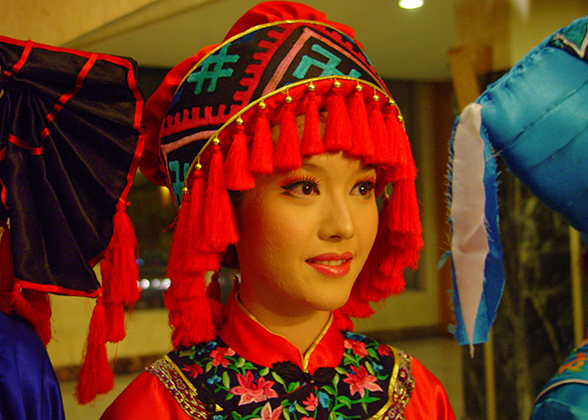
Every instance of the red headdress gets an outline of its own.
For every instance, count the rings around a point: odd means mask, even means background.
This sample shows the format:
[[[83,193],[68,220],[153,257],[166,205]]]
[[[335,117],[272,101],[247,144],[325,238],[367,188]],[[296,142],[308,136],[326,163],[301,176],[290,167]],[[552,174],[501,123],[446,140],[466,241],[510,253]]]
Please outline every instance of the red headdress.
[[[416,169],[400,113],[385,85],[372,67],[351,28],[325,20],[325,15],[303,4],[276,1],[259,4],[237,21],[222,44],[208,47],[174,67],[147,103],[145,121],[148,139],[140,169],[151,181],[171,188],[179,208],[168,266],[171,283],[165,299],[173,329],[172,341],[175,346],[192,344],[213,339],[222,320],[219,303],[206,294],[204,279],[205,272],[218,270],[227,248],[238,241],[238,233],[228,191],[243,191],[255,187],[254,175],[271,173],[275,170],[294,170],[301,166],[303,157],[326,152],[343,152],[375,166],[377,171],[376,191],[379,195],[391,183],[392,193],[385,192],[375,244],[346,305],[336,313],[341,330],[353,327],[349,317],[365,317],[374,313],[369,304],[404,290],[403,268],[416,266],[422,243],[419,213],[415,190]],[[321,139],[318,122],[321,109],[328,112],[325,133]],[[300,139],[293,119],[304,114],[305,128]],[[280,136],[274,148],[270,127],[281,123]]]

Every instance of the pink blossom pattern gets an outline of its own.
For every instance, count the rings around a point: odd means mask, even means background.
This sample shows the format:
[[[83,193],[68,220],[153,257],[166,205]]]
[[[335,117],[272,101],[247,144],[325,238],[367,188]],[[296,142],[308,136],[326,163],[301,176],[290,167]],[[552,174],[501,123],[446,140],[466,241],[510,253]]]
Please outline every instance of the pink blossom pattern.
[[[375,382],[377,381],[376,377],[368,373],[368,372],[364,366],[361,366],[358,368],[351,366],[353,373],[348,373],[342,381],[350,385],[350,390],[352,397],[355,393],[359,393],[362,398],[365,396],[365,390],[374,391],[382,391],[382,388]]]
[[[352,350],[353,354],[362,358],[368,355],[368,354],[365,343],[363,342],[353,340],[349,339],[345,339],[344,344],[345,348],[348,349]]]
[[[283,408],[281,405],[275,408],[277,409],[274,410],[273,411],[269,402],[264,405],[264,406],[261,411],[261,416],[262,417],[250,419],[253,420],[279,420],[283,410]]]
[[[308,411],[314,411],[318,406],[319,402],[318,398],[315,394],[311,393],[303,402],[304,408]]]
[[[229,356],[234,356],[236,352],[229,347],[219,347],[211,351],[210,356],[212,359],[213,366],[217,366],[221,365],[226,368],[229,364],[229,360],[224,357]]]
[[[199,375],[203,373],[203,369],[199,364],[195,363],[194,364],[186,366],[182,368],[183,371],[188,372],[188,376],[192,378],[196,378]]]
[[[239,403],[239,406],[253,402],[260,402],[265,401],[270,398],[274,398],[278,396],[277,392],[271,387],[276,383],[273,381],[267,381],[262,377],[255,380],[251,371],[247,371],[244,376],[240,374],[237,374],[237,379],[240,385],[232,388],[228,391],[232,394],[241,396]]]

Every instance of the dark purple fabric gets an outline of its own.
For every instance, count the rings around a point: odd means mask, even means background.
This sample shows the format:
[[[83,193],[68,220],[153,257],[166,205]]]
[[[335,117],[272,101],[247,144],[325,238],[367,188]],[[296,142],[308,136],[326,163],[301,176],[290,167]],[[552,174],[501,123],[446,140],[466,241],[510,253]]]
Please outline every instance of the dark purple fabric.
[[[10,218],[13,260],[16,278],[35,289],[66,294],[93,295],[100,285],[91,269],[109,244],[113,229],[112,218],[119,199],[125,200],[131,180],[127,175],[132,172],[140,133],[138,121],[142,111],[142,96],[135,84],[136,64],[130,60],[99,54],[94,54],[33,44],[29,54],[29,44],[0,36],[0,65],[2,69],[1,86],[4,92],[0,100],[0,177],[3,187],[5,210],[0,212],[1,216]]]

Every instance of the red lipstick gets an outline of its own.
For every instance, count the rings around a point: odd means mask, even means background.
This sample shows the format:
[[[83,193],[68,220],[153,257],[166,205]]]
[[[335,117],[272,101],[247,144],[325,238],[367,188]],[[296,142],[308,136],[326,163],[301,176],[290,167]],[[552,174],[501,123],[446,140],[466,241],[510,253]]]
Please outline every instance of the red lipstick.
[[[346,252],[342,254],[327,253],[316,256],[306,260],[306,263],[323,275],[334,277],[338,277],[346,275],[350,270],[351,261],[354,255],[350,252]]]

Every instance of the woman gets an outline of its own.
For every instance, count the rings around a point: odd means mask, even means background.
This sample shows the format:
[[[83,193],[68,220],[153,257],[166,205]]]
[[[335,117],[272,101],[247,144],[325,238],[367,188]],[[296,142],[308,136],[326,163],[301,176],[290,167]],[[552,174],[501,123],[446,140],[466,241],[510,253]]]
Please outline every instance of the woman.
[[[298,3],[270,2],[257,5],[235,24],[222,44],[207,48],[173,68],[146,108],[147,145],[141,170],[150,180],[170,186],[180,207],[167,272],[173,283],[166,295],[175,350],[142,373],[108,409],[102,418],[318,419],[323,418],[455,418],[441,384],[419,362],[404,353],[352,332],[350,317],[367,317],[373,312],[368,304],[403,290],[402,269],[416,265],[422,242],[414,184],[416,171],[397,107],[348,27],[327,21],[322,13]],[[225,308],[218,301],[215,280],[205,289],[204,273],[218,271],[220,264],[240,267],[240,276]],[[376,198],[383,191],[384,201],[379,217]]]

